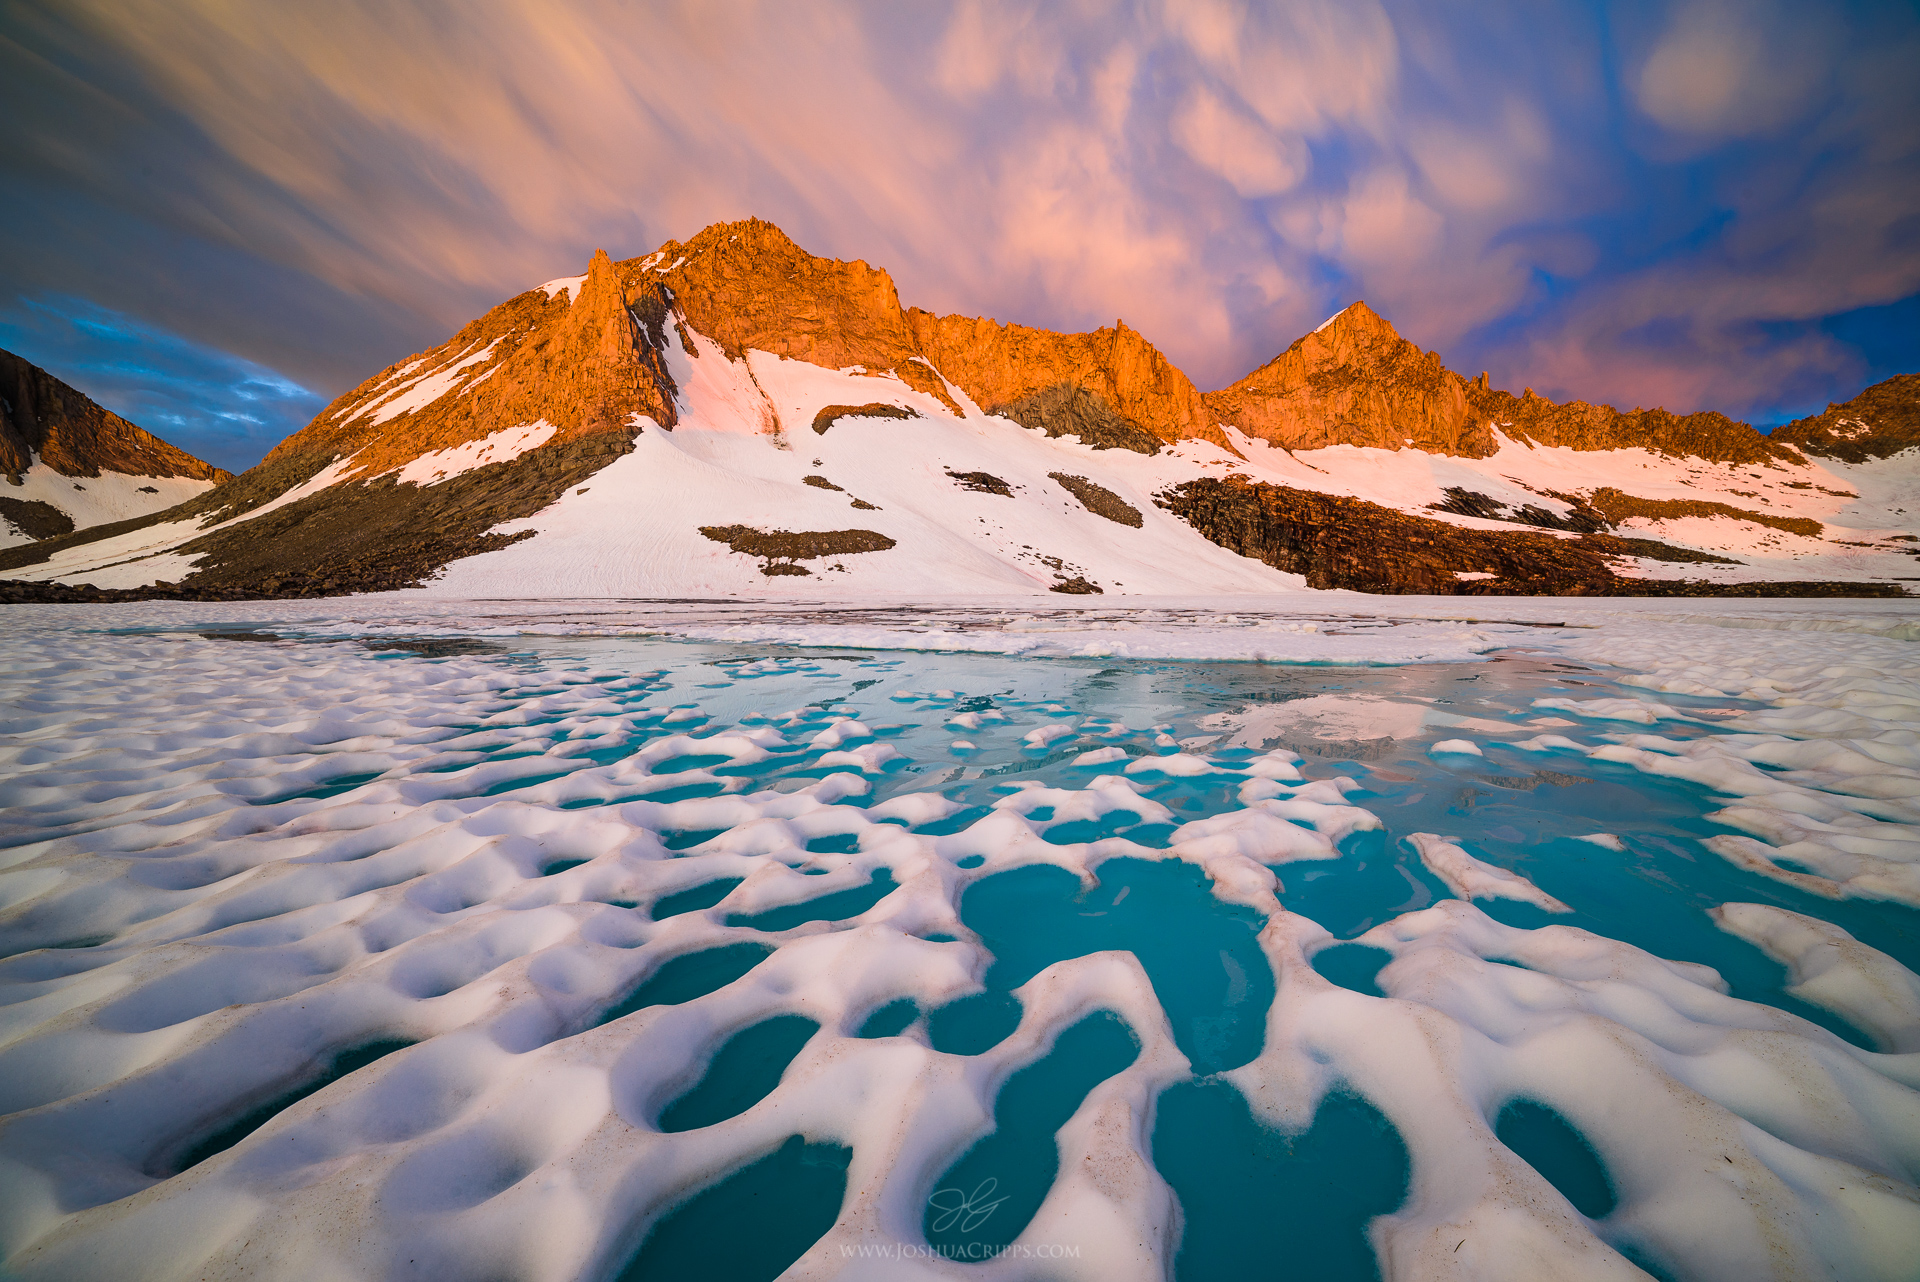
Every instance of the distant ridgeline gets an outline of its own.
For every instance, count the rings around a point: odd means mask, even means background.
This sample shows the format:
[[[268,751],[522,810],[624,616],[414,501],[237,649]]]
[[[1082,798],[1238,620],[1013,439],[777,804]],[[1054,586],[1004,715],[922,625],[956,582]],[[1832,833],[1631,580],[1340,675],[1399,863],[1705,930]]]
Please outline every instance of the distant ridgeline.
[[[14,357],[0,365],[9,410],[0,444],[12,546],[0,548],[0,599],[297,596],[418,586],[468,596],[804,594],[1238,593],[1313,588],[1448,594],[1898,595],[1920,579],[1920,376],[1901,376],[1768,436],[1722,415],[1554,402],[1460,376],[1356,302],[1227,389],[1205,393],[1125,323],[1073,335],[903,307],[886,271],[807,254],[770,223],[748,219],[619,263],[597,252],[585,272],[513,296],[436,347],[374,374],[241,476],[228,477],[152,438]],[[54,491],[74,477],[144,477],[145,507],[79,511]]]
[[[106,523],[148,516],[203,493],[233,475],[212,466],[137,427],[21,357],[0,348],[0,548],[48,540]]]

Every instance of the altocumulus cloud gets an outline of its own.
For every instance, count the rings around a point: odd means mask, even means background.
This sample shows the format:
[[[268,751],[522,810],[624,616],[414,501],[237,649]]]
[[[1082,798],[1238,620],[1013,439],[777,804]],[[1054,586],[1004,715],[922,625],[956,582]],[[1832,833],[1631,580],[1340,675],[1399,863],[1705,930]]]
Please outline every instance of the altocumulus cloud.
[[[1356,296],[1458,367],[1560,396],[1778,417],[1920,361],[1920,76],[1920,22],[1905,4],[1491,2],[1457,9],[1380,1],[839,4],[389,0],[309,6],[203,0],[16,2],[0,50],[0,93],[15,124],[0,139],[15,194],[0,212],[7,277],[26,293],[78,296],[333,393],[444,334],[503,296],[581,267],[593,246],[631,256],[720,218],[771,217],[811,250],[888,266],[909,303],[1064,329],[1127,319],[1208,387],[1231,381]]]

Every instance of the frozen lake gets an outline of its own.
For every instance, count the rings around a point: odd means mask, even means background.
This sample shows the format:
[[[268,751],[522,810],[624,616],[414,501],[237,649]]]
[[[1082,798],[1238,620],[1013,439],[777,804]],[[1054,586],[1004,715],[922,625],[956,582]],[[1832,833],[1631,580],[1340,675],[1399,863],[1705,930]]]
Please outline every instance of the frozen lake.
[[[5,608],[0,626],[0,1259],[20,1278],[773,1278],[1516,1277],[1913,1278],[1920,1243],[1920,616],[1903,602],[1368,601],[994,609],[960,603],[901,610],[703,603],[459,603],[407,596],[300,603]]]

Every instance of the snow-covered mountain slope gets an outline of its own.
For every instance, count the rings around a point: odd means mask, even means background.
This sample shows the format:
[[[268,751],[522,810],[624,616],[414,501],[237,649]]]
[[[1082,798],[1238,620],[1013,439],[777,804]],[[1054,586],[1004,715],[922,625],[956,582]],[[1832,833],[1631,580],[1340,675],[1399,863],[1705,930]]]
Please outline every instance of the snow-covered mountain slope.
[[[1152,502],[1153,493],[1171,482],[1223,472],[1238,460],[1216,447],[1195,441],[1151,456],[1048,437],[1000,417],[956,414],[928,393],[757,351],[733,362],[709,339],[693,336],[695,356],[670,348],[668,365],[681,392],[679,419],[672,433],[650,427],[635,437],[634,449],[534,516],[499,527],[502,533],[532,537],[456,563],[431,588],[455,595],[663,595],[693,593],[842,591],[897,595],[929,590],[1000,593],[1071,588],[1139,593],[1288,591],[1303,587],[1302,579],[1222,549]],[[814,532],[819,548],[869,546],[869,551],[828,551],[719,533],[744,527],[757,531]],[[863,400],[912,411],[911,419],[850,413],[812,430],[823,410]],[[763,410],[800,430],[765,432]]]
[[[97,526],[139,518],[188,502],[230,475],[158,439],[13,353],[0,350],[0,548],[36,542]]]
[[[467,596],[1006,593],[1235,593],[1326,587],[1420,593],[1876,594],[1920,579],[1920,453],[1902,435],[1913,397],[1899,379],[1770,438],[1722,416],[1557,403],[1463,379],[1356,303],[1228,390],[1204,394],[1126,325],[1070,336],[902,307],[884,271],[807,255],[769,223],[727,223],[622,264],[597,253],[587,271],[516,295],[434,350],[393,366],[342,397],[249,473],[163,514],[0,553],[0,577],[37,583],[227,595],[285,595],[410,586]]]
[[[0,479],[0,547],[11,547],[70,532],[140,517],[184,503],[212,488],[213,480],[188,477],[162,477],[103,470],[92,476],[77,477],[57,471],[36,458],[15,483],[12,478]]]

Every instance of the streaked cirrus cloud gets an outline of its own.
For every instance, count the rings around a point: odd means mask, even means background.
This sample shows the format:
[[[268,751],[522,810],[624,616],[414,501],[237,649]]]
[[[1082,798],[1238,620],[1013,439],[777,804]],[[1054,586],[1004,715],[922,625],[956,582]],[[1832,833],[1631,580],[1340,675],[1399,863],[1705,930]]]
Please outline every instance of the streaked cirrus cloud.
[[[578,269],[594,246],[633,256],[720,218],[770,217],[811,250],[889,267],[908,303],[1069,329],[1127,319],[1208,387],[1236,378],[1357,296],[1457,367],[1559,396],[1771,416],[1853,393],[1866,378],[1920,365],[1920,107],[1920,25],[1909,5],[1816,6],[1700,0],[1632,5],[1533,3],[1463,9],[1361,0],[790,5],[408,0],[299,6],[240,0],[68,0],[13,5],[0,44],[0,95],[14,124],[0,140],[10,178],[0,259],[20,299],[74,296],[330,393],[425,345],[511,292]]]

